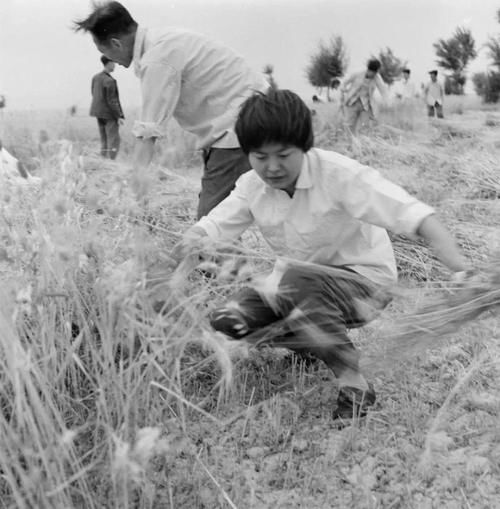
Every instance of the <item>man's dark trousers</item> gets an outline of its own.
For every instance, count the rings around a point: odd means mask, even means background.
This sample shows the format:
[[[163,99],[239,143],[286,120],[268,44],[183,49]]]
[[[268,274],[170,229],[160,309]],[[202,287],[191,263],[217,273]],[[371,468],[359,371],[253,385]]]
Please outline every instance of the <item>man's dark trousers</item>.
[[[213,148],[203,149],[204,171],[201,184],[202,184],[199,200],[197,215],[198,219],[208,214],[214,207],[228,196],[234,187],[237,179],[244,173],[250,170],[251,168],[248,158],[244,153],[241,148]]]
[[[117,119],[113,119],[97,118],[101,143],[101,155],[111,159],[115,159],[117,155],[120,146],[119,125]]]
[[[431,117],[437,116],[437,118],[444,118],[442,105],[440,104],[436,101],[434,105],[428,105],[428,116]]]

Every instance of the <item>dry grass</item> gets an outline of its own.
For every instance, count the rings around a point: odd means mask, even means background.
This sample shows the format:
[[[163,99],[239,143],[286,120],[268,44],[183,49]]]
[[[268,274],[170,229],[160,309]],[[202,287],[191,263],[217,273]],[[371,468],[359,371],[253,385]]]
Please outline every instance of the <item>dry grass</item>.
[[[199,176],[185,170],[193,164],[192,142],[175,129],[176,153],[161,149],[158,166],[144,182],[132,182],[121,163],[105,163],[94,157],[97,147],[93,123],[81,118],[56,117],[53,125],[41,115],[27,119],[10,117],[7,144],[24,149],[44,183],[40,188],[18,191],[2,188],[1,216],[2,247],[0,268],[3,282],[0,347],[0,507],[38,508],[101,507],[131,508],[304,507],[493,507],[500,494],[498,467],[500,456],[498,370],[498,319],[494,312],[477,313],[498,303],[498,270],[491,261],[498,224],[496,161],[499,153],[493,144],[481,144],[483,129],[492,129],[465,107],[460,118],[431,126],[417,107],[411,115],[391,109],[382,112],[380,126],[353,145],[343,134],[336,115],[319,118],[318,145],[342,151],[376,167],[432,205],[457,236],[472,264],[484,268],[484,278],[456,290],[448,285],[448,275],[425,246],[403,238],[393,239],[403,282],[397,298],[379,318],[351,335],[366,354],[365,366],[373,373],[380,402],[367,420],[340,431],[332,427],[330,415],[337,393],[329,371],[321,364],[306,365],[278,350],[252,349],[211,332],[205,319],[210,309],[256,273],[265,271],[272,261],[254,231],[245,236],[243,252],[217,259],[218,280],[207,280],[190,265],[173,278],[166,254],[187,225],[192,223]],[[40,128],[47,129],[51,142],[37,143]],[[244,255],[245,265],[236,277],[231,273]],[[126,158],[130,143],[125,140],[122,158]],[[72,145],[56,141],[62,137],[71,138]]]

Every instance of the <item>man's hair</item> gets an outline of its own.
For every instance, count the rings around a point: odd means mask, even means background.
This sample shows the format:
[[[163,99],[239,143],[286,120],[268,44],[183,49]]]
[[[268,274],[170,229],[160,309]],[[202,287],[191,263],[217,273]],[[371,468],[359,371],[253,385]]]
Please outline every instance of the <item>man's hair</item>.
[[[103,43],[107,42],[110,38],[128,34],[132,32],[137,27],[137,23],[131,16],[127,9],[120,3],[116,1],[109,1],[105,2],[93,2],[93,10],[89,16],[85,19],[74,21],[74,30],[79,31],[90,32],[99,42]]]
[[[340,85],[341,82],[340,81],[338,78],[333,78],[331,81],[330,85],[332,88]]]
[[[377,72],[378,72],[381,66],[381,62],[377,59],[370,59],[367,64],[367,68],[368,70],[376,73]]]
[[[411,73],[410,69],[406,68],[405,68],[401,71],[404,73],[411,74]]]
[[[100,58],[101,62],[104,66],[108,64],[108,63],[112,61],[112,60],[107,57],[104,55],[103,54]]]
[[[268,143],[281,143],[287,145],[292,145],[306,152],[313,146],[314,139],[312,127],[312,119],[310,110],[299,96],[290,90],[270,89],[265,93],[257,92],[248,98],[241,106],[235,126],[235,131],[242,149],[245,154],[258,149]]]

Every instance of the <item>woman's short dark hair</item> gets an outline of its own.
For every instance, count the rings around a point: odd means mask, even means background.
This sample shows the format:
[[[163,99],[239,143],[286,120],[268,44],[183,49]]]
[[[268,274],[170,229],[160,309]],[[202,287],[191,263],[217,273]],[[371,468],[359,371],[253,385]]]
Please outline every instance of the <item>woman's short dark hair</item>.
[[[374,72],[378,72],[381,66],[381,62],[377,59],[370,59],[369,62],[368,60],[367,69]]]
[[[97,2],[93,3],[93,10],[89,16],[85,19],[73,22],[75,31],[79,31],[90,32],[99,42],[104,43],[111,38],[127,34],[137,27],[137,23],[131,16],[127,9],[120,3],[116,1],[111,1],[100,3]]]
[[[235,129],[241,148],[245,154],[258,149],[268,143],[281,143],[295,146],[306,152],[313,146],[314,139],[311,114],[310,110],[299,96],[290,90],[270,89],[265,93],[257,92],[248,98],[242,105],[236,122]]]

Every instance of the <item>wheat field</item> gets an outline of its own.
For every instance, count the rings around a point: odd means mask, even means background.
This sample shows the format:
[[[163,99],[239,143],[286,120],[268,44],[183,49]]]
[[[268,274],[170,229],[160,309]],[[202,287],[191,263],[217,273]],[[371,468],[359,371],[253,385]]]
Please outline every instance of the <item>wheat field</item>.
[[[153,167],[147,176],[133,176],[127,166],[133,140],[124,126],[122,151],[116,163],[99,159],[97,130],[92,119],[45,112],[5,113],[2,140],[41,180],[40,185],[17,187],[2,183],[0,266],[1,288],[0,391],[0,508],[206,508],[493,508],[500,499],[500,320],[495,307],[436,336],[423,329],[411,342],[391,336],[398,323],[450,292],[449,275],[423,243],[393,235],[400,275],[397,297],[378,319],[350,334],[364,354],[364,364],[377,390],[378,402],[366,419],[339,430],[330,418],[336,397],[335,383],[325,365],[300,361],[284,350],[253,347],[228,340],[211,330],[205,316],[226,296],[270,267],[273,259],[255,231],[246,233],[240,251],[204,261],[219,277],[210,280],[191,267],[172,273],[167,253],[194,219],[202,163],[191,139],[173,125],[167,145],[159,145]],[[316,145],[344,153],[370,165],[437,209],[440,219],[454,232],[469,262],[480,270],[497,260],[500,249],[500,112],[483,108],[473,99],[455,98],[447,103],[444,122],[428,122],[422,105],[382,108],[378,124],[352,142],[343,132],[335,106],[322,105],[315,117]]]

